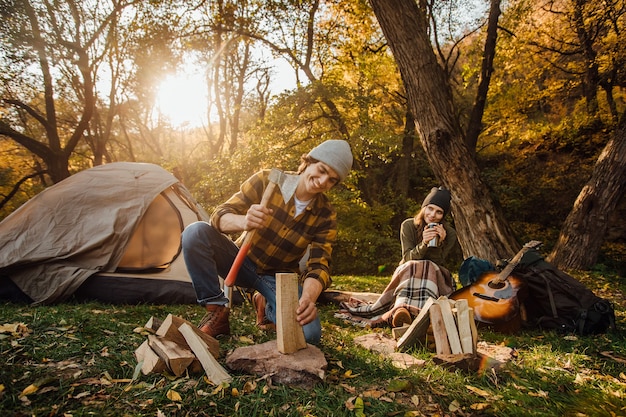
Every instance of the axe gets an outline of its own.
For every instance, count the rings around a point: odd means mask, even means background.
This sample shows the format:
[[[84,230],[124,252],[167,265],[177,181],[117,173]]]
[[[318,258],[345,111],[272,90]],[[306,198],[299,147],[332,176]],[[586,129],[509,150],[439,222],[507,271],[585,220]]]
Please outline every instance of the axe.
[[[299,177],[296,175],[287,174],[280,170],[273,168],[269,175],[269,183],[264,192],[260,204],[264,207],[266,207],[269,199],[276,186],[279,188],[283,197],[284,202],[287,203],[291,198],[296,189]],[[227,276],[224,281],[224,285],[231,288],[236,279],[239,270],[245,258],[251,247],[251,243],[252,239],[256,233],[256,229],[247,232],[247,233],[236,257]]]

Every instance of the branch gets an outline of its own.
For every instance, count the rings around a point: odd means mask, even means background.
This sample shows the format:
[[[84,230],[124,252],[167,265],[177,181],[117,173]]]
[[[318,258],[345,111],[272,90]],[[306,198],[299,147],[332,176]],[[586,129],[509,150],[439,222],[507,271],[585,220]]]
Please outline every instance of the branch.
[[[0,202],[0,209],[2,209],[7,202],[18,192],[21,185],[27,180],[48,173],[48,170],[42,170],[26,176],[20,179],[14,186],[10,193],[1,201]]]

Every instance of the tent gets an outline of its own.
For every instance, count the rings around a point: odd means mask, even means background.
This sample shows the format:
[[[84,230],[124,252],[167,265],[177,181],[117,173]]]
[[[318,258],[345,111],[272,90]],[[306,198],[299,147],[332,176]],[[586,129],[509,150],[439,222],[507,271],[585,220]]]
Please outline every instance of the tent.
[[[208,216],[177,178],[162,168],[154,164],[120,162],[95,167],[78,173],[48,188],[27,202],[0,223],[0,299],[46,304],[61,302],[71,298],[82,300],[96,300],[118,304],[137,303],[180,304],[195,303],[196,297],[181,252],[180,236],[185,226],[197,220],[208,220]]]

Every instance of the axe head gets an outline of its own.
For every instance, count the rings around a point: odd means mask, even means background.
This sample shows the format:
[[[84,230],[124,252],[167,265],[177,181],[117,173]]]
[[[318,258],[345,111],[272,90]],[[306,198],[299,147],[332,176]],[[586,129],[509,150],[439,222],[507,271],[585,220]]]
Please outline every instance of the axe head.
[[[283,197],[284,202],[287,203],[291,198],[295,192],[298,183],[299,177],[298,175],[288,174],[276,168],[272,168],[269,175],[269,181],[275,184],[280,190]]]

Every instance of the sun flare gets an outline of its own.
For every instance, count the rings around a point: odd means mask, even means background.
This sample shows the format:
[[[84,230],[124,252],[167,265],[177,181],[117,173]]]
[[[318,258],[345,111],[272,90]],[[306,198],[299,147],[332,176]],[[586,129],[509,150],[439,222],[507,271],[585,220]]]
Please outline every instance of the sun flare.
[[[180,127],[186,125],[194,127],[207,124],[207,114],[208,102],[206,90],[206,84],[201,74],[183,74],[169,77],[160,84],[157,95],[156,104],[158,115],[168,120],[173,126]]]

